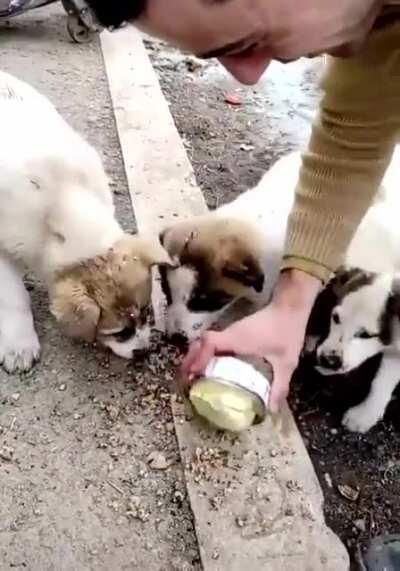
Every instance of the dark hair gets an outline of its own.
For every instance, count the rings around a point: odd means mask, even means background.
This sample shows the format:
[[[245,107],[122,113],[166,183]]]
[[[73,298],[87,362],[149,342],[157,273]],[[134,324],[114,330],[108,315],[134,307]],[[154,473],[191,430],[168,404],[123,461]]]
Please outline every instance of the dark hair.
[[[139,17],[145,10],[147,5],[147,0],[86,0],[89,7],[92,10],[98,21],[105,28],[120,26],[124,22],[132,21]]]

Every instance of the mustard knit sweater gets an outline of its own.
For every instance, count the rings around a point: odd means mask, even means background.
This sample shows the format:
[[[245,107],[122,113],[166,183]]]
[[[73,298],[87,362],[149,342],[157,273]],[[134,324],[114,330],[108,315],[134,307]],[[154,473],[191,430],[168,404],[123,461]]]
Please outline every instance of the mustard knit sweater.
[[[330,58],[322,86],[324,93],[320,108],[319,116],[314,125],[308,149],[304,155],[294,207],[289,221],[283,269],[295,268],[326,281],[341,262],[344,254],[363,216],[373,200],[389,163],[400,128],[400,21],[373,31],[363,51],[350,59]]]

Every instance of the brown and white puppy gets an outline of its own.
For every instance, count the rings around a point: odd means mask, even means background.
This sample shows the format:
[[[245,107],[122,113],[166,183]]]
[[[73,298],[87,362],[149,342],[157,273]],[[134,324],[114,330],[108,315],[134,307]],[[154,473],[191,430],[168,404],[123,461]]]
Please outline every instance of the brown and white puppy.
[[[292,205],[301,155],[295,153],[282,159],[272,167],[255,188],[241,195],[234,201],[204,215],[185,220],[165,229],[159,239],[178,266],[175,270],[165,268],[162,272],[162,285],[167,301],[166,328],[169,334],[182,334],[189,340],[193,340],[217,321],[220,317],[236,300],[244,298],[260,306],[267,304],[278,275],[288,216]]]
[[[315,349],[316,369],[324,375],[348,375],[374,356],[382,354],[381,364],[372,382],[369,394],[362,403],[349,409],[343,417],[343,423],[349,430],[364,433],[374,426],[383,416],[393,392],[400,380],[400,273],[376,273],[354,268],[341,268],[322,292],[317,300],[310,319],[306,344],[306,353]]]
[[[151,299],[152,287],[152,266],[172,265],[167,254],[154,240],[146,240],[138,236],[125,236],[105,253],[55,273],[54,278],[50,286],[51,311],[67,335],[90,342],[97,340],[103,345],[109,348],[117,355],[127,359],[132,358],[135,351],[149,348],[151,330],[154,324],[154,317]]]
[[[170,264],[169,256],[156,239],[146,239],[125,234],[115,218],[113,202],[106,175],[99,154],[67,124],[48,100],[27,84],[5,73],[0,72],[0,294],[0,362],[7,371],[28,370],[39,355],[40,347],[33,321],[29,297],[22,280],[23,267],[28,267],[44,280],[49,291],[51,309],[64,330],[71,336],[91,341],[97,339],[120,355],[131,358],[133,350],[147,345],[149,336],[149,313],[151,302],[151,268],[155,265]]]

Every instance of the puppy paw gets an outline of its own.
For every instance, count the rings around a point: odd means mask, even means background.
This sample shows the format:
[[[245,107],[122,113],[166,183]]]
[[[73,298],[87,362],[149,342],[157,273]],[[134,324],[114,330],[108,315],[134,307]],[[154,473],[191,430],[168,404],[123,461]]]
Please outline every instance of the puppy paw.
[[[9,331],[5,327],[0,333],[0,363],[8,373],[27,371],[31,369],[35,362],[39,359],[40,353],[40,343],[34,328],[25,329],[12,327]]]
[[[364,406],[360,405],[349,409],[343,417],[342,421],[342,425],[350,431],[364,434],[370,430],[380,419],[372,415],[370,410]]]

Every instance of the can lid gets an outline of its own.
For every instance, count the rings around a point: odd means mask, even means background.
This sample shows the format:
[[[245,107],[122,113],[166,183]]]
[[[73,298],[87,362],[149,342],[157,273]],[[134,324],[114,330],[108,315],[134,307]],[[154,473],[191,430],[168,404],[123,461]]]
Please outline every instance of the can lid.
[[[270,390],[270,384],[268,380],[263,374],[258,371],[249,363],[233,357],[215,357],[208,365],[205,372],[206,376],[216,378],[249,391],[257,396],[262,401],[263,407],[267,407]]]

